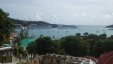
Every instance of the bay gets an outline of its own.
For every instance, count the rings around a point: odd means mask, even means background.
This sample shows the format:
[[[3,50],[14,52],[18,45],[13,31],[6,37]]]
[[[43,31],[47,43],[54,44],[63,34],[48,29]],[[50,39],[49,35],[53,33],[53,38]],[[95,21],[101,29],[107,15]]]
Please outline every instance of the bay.
[[[97,34],[97,35],[105,33],[105,35],[106,33],[108,37],[109,36],[113,35],[113,30],[109,30],[109,28],[105,28],[105,26],[104,25],[98,26],[100,25],[77,25],[78,28],[73,29],[69,29],[68,27],[68,29],[64,29],[52,28],[48,29],[50,28],[45,28],[47,29],[43,28],[39,29],[40,28],[28,29],[28,33],[30,37],[31,36],[35,37],[35,39],[39,37],[40,35],[47,36],[48,36],[55,39],[59,39],[63,37],[71,35],[75,35],[77,33],[81,33],[82,36],[84,34],[82,33],[88,32],[90,34]],[[16,29],[18,33],[19,31],[20,33],[20,29]]]
[[[76,35],[77,33],[81,33],[79,34],[83,35],[83,33],[88,32],[90,34],[95,34],[99,35],[104,33],[107,34],[107,37],[111,36],[112,34],[113,36],[113,30],[109,30],[109,28],[104,28],[107,26],[101,25],[102,26],[96,25],[77,25],[78,28],[73,29],[69,29],[68,27],[68,29],[64,29],[52,28],[48,29],[50,28],[40,28],[28,29],[28,33],[29,37],[35,37],[31,39],[28,38],[24,39],[21,41],[22,45],[22,47],[26,48],[28,45],[30,43],[36,39],[40,37],[40,35],[52,37],[50,38],[54,39],[59,39],[66,36],[72,35]],[[16,30],[18,34],[21,30],[22,29],[16,29]]]

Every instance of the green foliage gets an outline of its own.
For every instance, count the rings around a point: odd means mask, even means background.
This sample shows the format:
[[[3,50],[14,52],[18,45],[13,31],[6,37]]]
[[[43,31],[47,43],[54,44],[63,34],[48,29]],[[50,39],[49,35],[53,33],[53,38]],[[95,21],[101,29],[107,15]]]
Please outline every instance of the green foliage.
[[[85,36],[88,36],[89,34],[90,33],[86,32],[82,34]]]
[[[107,37],[107,35],[105,34],[98,35],[94,34],[85,33],[82,35],[79,33],[78,32],[75,36],[73,35],[67,36],[62,38],[58,40],[51,40],[51,38],[50,37],[46,37],[42,36],[35,41],[29,44],[29,46],[27,48],[28,51],[33,53],[44,54],[49,53],[62,54],[76,56],[91,56],[98,57],[103,53],[111,51],[113,51],[113,36]]]
[[[23,47],[21,47],[21,43],[17,43],[17,44],[13,46],[14,50],[14,53],[13,53],[16,57],[20,57],[20,54],[24,55],[23,54],[25,53]]]
[[[30,46],[29,44],[27,48],[30,53],[31,51],[35,53],[42,54],[51,53],[55,50],[53,41],[52,41],[50,37],[45,37],[41,36],[40,38],[36,39],[36,41],[31,43]]]
[[[33,54],[31,53],[36,54],[36,43],[35,42],[31,42],[30,44],[29,42],[27,49],[30,54]]]
[[[54,47],[51,45],[53,45],[52,41],[50,37],[41,37],[39,38],[34,42],[38,43],[36,44],[37,48],[38,49],[36,49],[39,54],[41,54],[52,53]]]
[[[106,39],[107,34],[106,36],[106,34],[103,34],[99,35],[99,38],[102,39]]]
[[[6,38],[7,40],[11,31],[12,33],[13,27],[14,29],[14,24],[12,23],[8,17],[9,14],[4,12],[1,8],[0,10],[0,42],[2,42],[6,40]]]
[[[95,44],[94,47],[94,51],[95,51],[93,55],[97,56],[97,57],[101,55],[102,53],[106,52],[113,51],[113,40],[106,39],[104,40],[100,39],[102,40],[98,40]]]
[[[62,49],[61,45],[62,47],[61,42],[60,40],[53,40],[54,48],[54,53],[57,54],[61,54],[59,55],[65,54],[65,52],[63,48]]]
[[[78,33],[77,32],[76,37],[80,37],[81,35],[82,34]]]
[[[86,51],[88,50],[86,50],[88,46],[86,45],[87,43],[81,40],[83,39],[79,38],[78,39],[78,35],[77,37],[73,36],[69,36],[65,37],[61,39],[62,47],[65,51],[67,54],[74,56],[82,56],[86,55]],[[86,49],[85,50],[85,48],[86,48]]]

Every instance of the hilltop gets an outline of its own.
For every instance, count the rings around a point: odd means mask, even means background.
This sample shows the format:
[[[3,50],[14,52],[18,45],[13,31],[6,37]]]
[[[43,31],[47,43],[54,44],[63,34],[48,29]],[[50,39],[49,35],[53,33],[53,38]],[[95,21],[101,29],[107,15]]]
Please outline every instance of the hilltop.
[[[106,28],[113,28],[113,23],[112,25],[106,26]]]
[[[51,28],[57,28],[60,27],[58,26],[63,27],[76,28],[77,28],[76,25],[65,25],[57,24],[53,24],[43,21],[34,21],[22,20],[15,19],[9,18],[10,20],[16,24],[20,24],[24,26],[28,26],[32,24],[41,25],[49,25],[53,27]]]

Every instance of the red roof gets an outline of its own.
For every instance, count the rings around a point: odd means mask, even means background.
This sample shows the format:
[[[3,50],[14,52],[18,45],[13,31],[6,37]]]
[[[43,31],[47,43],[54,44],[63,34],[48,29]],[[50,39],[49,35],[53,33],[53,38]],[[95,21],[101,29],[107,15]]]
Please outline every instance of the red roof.
[[[102,54],[98,59],[98,64],[113,64],[113,51],[110,51],[110,52]]]

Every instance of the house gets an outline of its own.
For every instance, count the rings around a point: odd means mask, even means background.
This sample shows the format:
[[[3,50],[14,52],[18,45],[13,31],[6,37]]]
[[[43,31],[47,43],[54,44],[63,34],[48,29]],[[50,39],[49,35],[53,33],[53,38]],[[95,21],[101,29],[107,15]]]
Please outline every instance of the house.
[[[98,64],[113,64],[113,51],[111,51],[106,53],[105,53],[101,55],[98,59]]]
[[[13,44],[15,40],[16,35],[17,36],[15,32],[14,32],[10,34],[10,36],[9,40],[10,44]]]
[[[71,56],[59,55],[54,54],[51,54],[43,56],[41,64],[96,64],[96,61],[95,63],[92,59],[81,57],[75,57]]]
[[[94,64],[98,63],[98,59],[94,58],[96,57],[90,56],[85,56],[84,58],[90,59],[90,62],[93,64]]]
[[[13,53],[11,52],[13,52],[13,48],[12,47],[8,47],[0,46],[0,63],[7,63],[12,62],[12,57]]]
[[[80,57],[69,56],[65,55],[64,55],[50,54],[46,54],[48,55],[43,55],[35,57],[33,60],[29,61],[29,64],[31,63],[32,64],[95,64],[97,63],[90,58]]]

